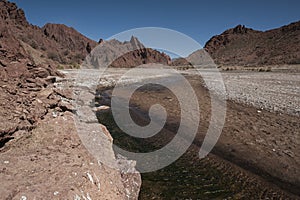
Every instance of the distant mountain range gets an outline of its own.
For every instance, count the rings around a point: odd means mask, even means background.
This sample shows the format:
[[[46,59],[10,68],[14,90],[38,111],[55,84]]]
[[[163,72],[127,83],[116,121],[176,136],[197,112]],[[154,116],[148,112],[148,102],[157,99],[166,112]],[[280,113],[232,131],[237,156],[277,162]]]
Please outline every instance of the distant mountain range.
[[[92,51],[87,57],[85,63],[88,68],[92,67],[95,68],[104,67],[109,66],[107,67],[124,68],[130,68],[142,65],[144,64],[157,63],[168,65],[172,62],[169,56],[156,50],[150,48],[146,48],[136,37],[132,36],[130,41],[121,42],[117,40],[113,39],[108,41],[103,41],[95,48]]]
[[[130,41],[124,42],[120,42],[116,40],[107,41],[99,40],[98,43],[84,36],[74,29],[62,24],[47,24],[42,27],[32,25],[27,21],[23,10],[18,8],[14,3],[3,0],[0,3],[0,65],[4,66],[9,62],[24,58],[30,59],[35,64],[43,64],[68,67],[77,67],[84,61],[87,55],[88,62],[98,65],[110,62],[110,67],[132,67],[149,63],[159,63],[167,65],[189,65],[188,58],[174,59],[172,62],[169,56],[156,50],[145,47],[133,36]],[[221,34],[213,37],[206,43],[204,48],[211,56],[218,65],[233,65],[246,66],[284,64],[300,64],[300,21],[279,28],[267,31],[256,31],[241,25],[225,31]],[[95,48],[98,44],[106,47],[105,49]],[[195,57],[195,52],[190,56]]]

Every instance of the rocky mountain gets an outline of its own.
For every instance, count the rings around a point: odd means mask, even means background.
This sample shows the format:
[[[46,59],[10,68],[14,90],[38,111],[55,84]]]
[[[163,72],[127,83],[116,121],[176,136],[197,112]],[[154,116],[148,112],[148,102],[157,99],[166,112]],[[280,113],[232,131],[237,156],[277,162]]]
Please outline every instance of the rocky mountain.
[[[63,51],[59,51],[58,60],[59,58],[61,62],[68,62],[72,61],[76,63],[80,63],[91,50],[93,48],[98,44],[94,41],[84,36],[80,33],[75,30],[75,29],[62,24],[49,24],[49,23],[42,27],[42,30],[45,36],[49,39],[49,38],[59,44],[60,49],[64,50]]]
[[[187,59],[183,58],[179,57],[181,58],[176,58],[172,59],[172,61],[171,65],[174,66],[192,66],[192,62],[191,64]]]
[[[206,43],[204,48],[211,56],[217,64],[224,65],[232,65],[249,66],[266,65],[289,64],[300,64],[300,21],[278,28],[266,31],[257,31],[246,27],[242,25],[239,25],[234,28],[225,31],[221,34],[213,37]]]
[[[185,58],[176,58],[172,59],[171,66],[176,66],[178,70],[179,69],[187,69],[191,67],[210,68],[215,66],[214,60],[211,57],[207,52],[204,48],[195,51]]]
[[[19,58],[28,58],[35,64],[49,64],[54,66],[75,67],[77,68],[97,44],[98,43],[86,37],[75,30],[75,29],[62,24],[47,24],[42,27],[31,25],[26,19],[24,11],[18,8],[15,3],[11,3],[5,0],[1,0],[0,4],[0,62],[4,65],[8,62],[15,61]],[[116,59],[111,65],[113,67],[130,67],[150,63],[159,63],[166,64],[171,61],[167,55],[152,49],[146,48],[139,42],[137,38],[133,37],[130,42],[126,42],[122,43],[118,41],[114,40],[105,43],[105,49],[94,51],[93,57],[97,54],[106,61],[112,58]],[[100,39],[98,44],[104,43],[102,39]],[[122,58],[117,59],[121,54]],[[126,51],[126,56],[122,54]],[[134,50],[133,52],[129,53],[130,50]],[[114,55],[120,55],[117,57]]]
[[[91,48],[95,47],[97,43],[94,41],[89,39],[78,32],[74,29],[60,24],[47,24],[42,28],[32,25],[27,21],[23,10],[18,8],[15,3],[11,3],[5,0],[1,0],[0,3],[0,44],[1,48],[0,57],[4,65],[5,61],[14,61],[20,58],[28,58],[36,64],[47,64],[58,65],[56,64],[74,65],[79,64],[89,52]]]
[[[169,56],[156,50],[150,48],[146,48],[136,37],[132,36],[130,41],[121,42],[117,40],[113,39],[109,41],[104,41],[98,46],[92,50],[91,54],[87,56],[86,67],[91,68],[97,68],[106,66],[120,68],[129,68],[134,67],[145,64],[154,63],[158,63],[168,65],[172,62]]]
[[[139,173],[133,172],[134,168],[133,162],[122,159],[116,158],[112,148],[112,141],[106,127],[97,123],[84,123],[84,130],[96,129],[101,135],[101,148],[98,153],[108,159],[112,159],[131,173],[123,173],[116,169],[105,166],[89,153],[80,138],[75,123],[74,91],[75,85],[70,77],[66,77],[57,70],[55,66],[62,65],[67,66],[79,64],[97,43],[83,36],[75,30],[64,25],[48,24],[41,28],[28,23],[23,11],[14,4],[4,0],[0,1],[0,126],[0,168],[5,170],[0,175],[1,185],[0,192],[3,199],[51,199],[55,198],[64,199],[137,199],[141,182]],[[94,101],[94,95],[87,91],[88,95],[84,95],[86,102]]]

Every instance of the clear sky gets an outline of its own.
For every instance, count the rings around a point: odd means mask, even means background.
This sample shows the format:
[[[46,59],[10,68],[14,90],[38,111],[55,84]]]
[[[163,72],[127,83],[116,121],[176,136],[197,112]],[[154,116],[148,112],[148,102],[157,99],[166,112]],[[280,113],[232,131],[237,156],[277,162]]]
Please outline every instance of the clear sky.
[[[42,26],[47,22],[54,23],[61,23],[73,27],[80,32],[88,37],[97,41],[101,38],[105,39],[110,37],[115,34],[129,29],[143,27],[160,27],[172,29],[183,33],[191,37],[202,45],[214,35],[222,33],[226,29],[231,28],[239,24],[258,30],[266,30],[279,27],[292,22],[300,20],[300,0],[250,0],[246,1],[238,0],[197,0],[150,0],[127,0],[122,0],[118,1],[114,0],[106,0],[102,1],[96,0],[75,0],[71,1],[57,0],[46,1],[38,0],[12,0],[21,8],[25,10],[26,16],[29,22],[35,25]]]

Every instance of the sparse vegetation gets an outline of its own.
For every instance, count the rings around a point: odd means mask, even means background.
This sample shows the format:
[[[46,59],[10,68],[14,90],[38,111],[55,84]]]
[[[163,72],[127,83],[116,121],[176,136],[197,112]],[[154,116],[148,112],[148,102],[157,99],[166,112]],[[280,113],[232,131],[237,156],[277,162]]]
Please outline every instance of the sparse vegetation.
[[[72,63],[71,66],[72,69],[80,69],[80,64],[76,63]]]
[[[42,47],[40,48],[42,51],[46,51],[48,49],[44,46],[40,46]]]
[[[59,55],[57,53],[53,52],[49,52],[47,56],[48,56],[48,58],[52,60],[57,61],[59,62],[60,60]]]
[[[56,68],[61,70],[65,68],[64,67],[63,65],[57,65],[57,67]]]
[[[37,43],[33,40],[31,40],[30,45],[32,48],[37,49],[38,49],[38,47]]]
[[[222,66],[221,70],[222,69],[223,71],[227,71],[242,70],[249,71],[266,72],[270,72],[272,71],[272,67],[270,66],[229,66],[225,67],[227,66]]]
[[[85,55],[79,53],[75,55],[73,61],[75,63],[79,63],[85,59]]]

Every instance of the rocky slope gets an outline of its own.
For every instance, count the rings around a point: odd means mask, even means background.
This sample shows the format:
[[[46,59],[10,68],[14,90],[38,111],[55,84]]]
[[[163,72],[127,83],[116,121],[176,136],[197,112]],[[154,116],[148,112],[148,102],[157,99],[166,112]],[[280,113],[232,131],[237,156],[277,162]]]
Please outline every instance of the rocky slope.
[[[4,186],[0,188],[3,199],[132,199],[137,199],[141,182],[139,173],[135,170],[133,161],[129,161],[123,158],[116,158],[112,146],[112,141],[109,133],[104,126],[96,122],[93,123],[78,119],[76,107],[73,106],[75,89],[78,93],[81,88],[74,85],[71,77],[63,78],[57,77],[58,73],[49,68],[40,68],[28,63],[16,63],[1,70],[0,102],[1,106],[0,147],[0,182]],[[82,128],[81,134],[95,133],[100,144],[97,154],[99,156],[92,155],[80,136],[78,128]],[[83,102],[90,104],[94,98],[93,91],[85,91]],[[108,159],[117,164],[121,170],[108,165],[103,161]],[[95,114],[91,114],[96,118]]]
[[[98,43],[84,36],[72,28],[62,24],[45,24],[42,28],[32,25],[27,21],[23,10],[18,8],[16,4],[3,0],[0,3],[0,60],[4,65],[6,58],[10,58],[9,61],[14,61],[18,58],[29,58],[35,64],[50,64],[54,66],[60,65],[65,67],[78,68],[81,63],[97,44]],[[111,67],[131,67],[149,63],[158,63],[167,64],[170,62],[170,58],[165,54],[149,48],[145,48],[134,36],[130,42],[126,42],[122,43],[115,40],[110,41],[110,50],[100,50],[101,56],[105,56],[105,60],[112,58],[117,59],[112,63]],[[118,53],[122,52],[126,52],[126,56]],[[104,41],[100,38],[99,43],[100,44]],[[113,55],[123,56],[119,58]],[[132,52],[128,52],[128,50],[135,50]]]
[[[6,142],[14,138],[13,134],[21,130],[26,131],[32,130],[36,125],[47,113],[49,108],[59,107],[59,101],[55,97],[48,94],[46,88],[51,86],[56,80],[55,76],[62,75],[50,66],[46,67],[36,66],[31,63],[27,60],[22,60],[22,62],[14,62],[10,63],[5,67],[0,67],[0,97],[1,113],[0,117],[2,122],[0,128],[0,147],[3,147]],[[46,94],[45,102],[38,97],[44,98]]]
[[[42,28],[30,24],[26,19],[24,11],[18,8],[16,4],[3,0],[0,3],[0,32],[1,60],[5,60],[14,61],[18,58],[27,57],[36,64],[50,64],[54,65],[61,64],[67,64],[70,66],[74,66],[82,62],[82,61],[89,52],[89,48],[95,47],[97,43],[94,41],[87,38],[72,28],[58,24],[47,24]]]
[[[121,68],[130,68],[139,66],[145,64],[157,63],[167,65],[171,63],[170,57],[165,54],[153,49],[149,48],[145,48],[141,49],[137,49],[133,51],[129,52],[118,58],[111,63],[110,67]]]
[[[241,25],[239,25],[234,28],[225,31],[221,34],[213,37],[205,44],[205,48],[217,64],[224,65],[254,66],[259,65],[297,64],[300,64],[300,21],[275,29],[262,32],[251,29]]]
[[[0,180],[2,186],[0,190],[3,199],[137,199],[140,185],[140,175],[135,170],[133,161],[128,161],[123,158],[116,158],[112,148],[112,141],[109,133],[104,126],[98,123],[87,123],[83,121],[78,122],[83,126],[85,131],[94,129],[101,144],[97,157],[91,154],[83,143],[78,133],[78,128],[74,122],[79,120],[76,114],[76,109],[73,105],[76,86],[72,85],[72,81],[56,70],[57,64],[79,64],[97,43],[86,38],[73,29],[62,25],[47,24],[42,28],[31,25],[27,22],[23,11],[14,4],[4,0],[0,4],[0,121]],[[119,166],[122,170],[104,164],[102,159],[110,159]],[[94,98],[93,92],[89,91],[84,100],[86,102],[91,102]]]
[[[132,36],[130,41],[121,42],[117,40],[113,39],[108,41],[104,41],[100,43],[97,47],[92,50],[91,54],[88,55],[86,60],[85,67],[90,68],[96,68],[108,66],[118,68],[130,68],[138,66],[145,64],[154,63],[158,63],[167,65],[171,63],[171,60],[169,56],[156,50],[150,48],[146,48],[136,37]]]

